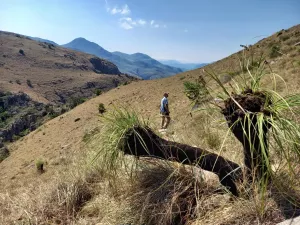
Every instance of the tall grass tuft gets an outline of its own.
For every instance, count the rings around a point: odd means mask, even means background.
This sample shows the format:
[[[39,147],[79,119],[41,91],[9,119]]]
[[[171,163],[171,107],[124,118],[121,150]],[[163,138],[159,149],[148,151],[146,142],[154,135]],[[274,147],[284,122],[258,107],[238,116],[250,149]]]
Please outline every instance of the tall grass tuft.
[[[234,77],[229,84],[222,83],[219,75],[212,70],[208,69],[204,70],[211,79],[209,85],[217,88],[209,89],[210,95],[214,98],[218,98],[223,100],[223,105],[218,105],[227,122],[229,128],[244,147],[245,159],[246,166],[251,168],[250,175],[259,179],[252,181],[259,186],[262,198],[266,197],[267,190],[269,189],[271,184],[276,186],[277,176],[278,171],[274,171],[274,166],[285,171],[296,180],[297,171],[295,165],[300,159],[300,128],[296,121],[300,118],[299,112],[300,102],[300,94],[289,94],[282,96],[277,90],[277,84],[280,82],[286,84],[282,77],[274,73],[263,55],[255,55],[252,51],[249,57],[244,50],[240,62],[241,72]],[[299,182],[293,182],[291,189],[299,192],[300,183]],[[300,201],[296,204],[300,207]],[[286,191],[281,188],[281,191]]]
[[[149,121],[143,120],[135,112],[122,108],[120,109],[115,109],[107,113],[103,118],[105,125],[101,130],[101,134],[94,138],[98,138],[101,144],[98,148],[94,160],[103,167],[103,170],[112,173],[116,173],[119,168],[123,166],[127,169],[130,168],[129,171],[132,172],[135,163],[131,160],[127,160],[123,157],[123,153],[119,149],[124,146],[124,142],[126,138],[126,132],[131,128],[136,126],[145,127],[149,127]],[[131,132],[135,132],[133,128]],[[137,137],[139,136],[137,132]]]

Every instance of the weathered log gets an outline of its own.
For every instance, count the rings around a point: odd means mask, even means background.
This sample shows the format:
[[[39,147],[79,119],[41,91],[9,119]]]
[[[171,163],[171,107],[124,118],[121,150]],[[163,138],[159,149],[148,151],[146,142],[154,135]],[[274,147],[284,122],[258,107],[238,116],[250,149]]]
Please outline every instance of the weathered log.
[[[234,195],[238,196],[238,191],[235,182],[242,179],[242,171],[239,165],[216,154],[200,148],[194,147],[188,145],[166,140],[155,134],[150,128],[137,126],[127,130],[124,136],[124,141],[120,147],[125,154],[141,157],[153,157],[178,162],[184,164],[197,166],[205,170],[210,171],[218,175],[221,183],[223,185]]]

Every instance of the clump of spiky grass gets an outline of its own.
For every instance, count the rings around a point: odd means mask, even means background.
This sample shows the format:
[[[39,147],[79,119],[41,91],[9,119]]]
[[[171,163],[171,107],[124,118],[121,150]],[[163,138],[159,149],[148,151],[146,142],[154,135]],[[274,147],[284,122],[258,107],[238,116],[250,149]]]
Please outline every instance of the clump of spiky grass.
[[[260,178],[262,179],[257,182],[262,198],[266,198],[271,179],[272,185],[276,185],[276,180],[277,174],[271,166],[275,163],[278,169],[286,171],[293,178],[294,182],[290,183],[290,188],[299,192],[300,183],[296,178],[296,171],[295,163],[300,161],[300,128],[296,122],[299,118],[300,94],[289,94],[282,96],[277,90],[277,82],[285,83],[282,77],[274,73],[262,54],[254,57],[255,54],[251,51],[250,58],[244,50],[240,59],[241,70],[231,80],[231,82],[226,84],[222,83],[219,75],[212,70],[206,68],[205,72],[214,84],[207,84],[210,95],[215,99],[221,99],[225,105],[218,104],[227,121],[230,130],[234,131],[235,127],[240,127],[240,131],[244,139],[244,143],[248,143],[251,147],[251,151],[252,163],[254,152],[258,150],[261,158],[264,173]],[[260,108],[255,111],[251,111],[251,101],[253,98],[260,99]],[[249,100],[249,107],[245,104],[241,104],[240,99],[244,99]],[[258,149],[254,149],[254,142],[259,143]],[[253,176],[257,176],[257,171],[252,171]],[[224,109],[227,109],[228,115],[224,114]],[[234,112],[236,117],[233,120]],[[285,192],[285,190],[281,188],[281,191]],[[214,101],[212,105],[216,105]]]
[[[126,145],[126,135],[129,129],[133,131],[131,132],[135,132],[133,128],[136,126],[143,127],[149,127],[149,121],[142,119],[133,111],[122,108],[120,109],[115,109],[107,113],[103,118],[105,124],[98,136],[96,138],[100,140],[96,141],[102,145],[98,147],[96,155],[94,159],[98,161],[98,164],[102,165],[104,171],[115,173],[120,167],[125,165],[125,169],[130,168],[131,173],[134,167],[134,163],[131,159],[126,161],[121,150],[122,146]],[[136,135],[139,140],[142,144],[142,139],[136,131]]]
[[[136,178],[132,184],[130,192],[132,193],[131,199],[133,212],[138,212],[136,215],[136,224],[143,224],[152,225],[160,224],[175,225],[186,224],[197,217],[197,201],[201,195],[209,195],[217,188],[208,185],[204,181],[200,170],[199,169],[161,161],[154,160],[152,159],[142,164],[136,174]]]

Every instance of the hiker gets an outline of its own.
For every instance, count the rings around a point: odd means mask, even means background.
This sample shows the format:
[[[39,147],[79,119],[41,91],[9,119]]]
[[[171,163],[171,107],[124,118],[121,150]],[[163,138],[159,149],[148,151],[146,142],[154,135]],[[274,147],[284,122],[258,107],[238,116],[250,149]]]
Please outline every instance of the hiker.
[[[164,93],[162,100],[161,99],[160,111],[162,118],[161,129],[166,129],[168,126],[170,122],[170,115],[169,115],[170,113],[168,103],[168,93]],[[166,125],[165,122],[165,118],[166,120]]]

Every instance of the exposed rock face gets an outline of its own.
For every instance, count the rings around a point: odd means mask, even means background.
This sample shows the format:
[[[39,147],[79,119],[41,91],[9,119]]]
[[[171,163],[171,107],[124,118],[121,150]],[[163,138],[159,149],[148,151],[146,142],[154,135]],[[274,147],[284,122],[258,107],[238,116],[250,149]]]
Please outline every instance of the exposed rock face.
[[[20,135],[22,136],[27,133],[23,131],[30,131],[34,130],[42,119],[47,113],[46,111],[46,107],[44,104],[35,102],[31,100],[29,96],[23,93],[13,94],[0,92],[0,123],[1,121],[0,130],[0,149],[3,144],[1,142],[13,141],[15,135]]]
[[[36,125],[37,119],[42,117],[42,115],[34,114],[29,115],[23,116],[17,119],[5,128],[4,129],[0,129],[0,137],[2,137],[4,141],[13,141],[14,134],[15,135],[20,135],[23,131],[28,129],[28,130],[32,131],[36,129]]]
[[[108,61],[101,59],[97,57],[94,57],[89,60],[92,64],[96,73],[109,74],[115,74],[117,75],[121,74],[121,73],[116,65]]]

